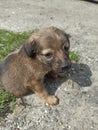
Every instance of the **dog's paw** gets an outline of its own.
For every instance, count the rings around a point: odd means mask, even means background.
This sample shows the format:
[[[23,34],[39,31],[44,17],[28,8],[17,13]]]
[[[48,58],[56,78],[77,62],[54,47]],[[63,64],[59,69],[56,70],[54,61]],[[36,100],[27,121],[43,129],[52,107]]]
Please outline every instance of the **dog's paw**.
[[[55,96],[48,96],[47,101],[48,104],[53,105],[57,105],[59,103],[59,99]]]
[[[52,71],[48,73],[50,74],[49,75],[53,78],[57,78],[58,76],[58,74],[56,72]]]
[[[65,77],[65,73],[61,73],[61,75],[59,72],[58,77],[62,78]]]

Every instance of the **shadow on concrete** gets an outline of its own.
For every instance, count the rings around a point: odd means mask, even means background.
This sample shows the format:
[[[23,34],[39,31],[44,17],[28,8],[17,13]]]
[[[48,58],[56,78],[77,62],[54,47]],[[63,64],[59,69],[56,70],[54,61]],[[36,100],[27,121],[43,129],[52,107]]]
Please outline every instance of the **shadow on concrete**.
[[[75,82],[81,87],[90,87],[92,83],[91,79],[90,78],[92,75],[92,73],[89,66],[85,64],[81,64],[83,63],[79,64],[73,63],[71,68],[66,76],[62,78],[58,78],[54,79],[48,75],[47,77],[46,75],[45,81],[46,87],[48,90],[50,94],[55,94],[55,92],[61,84],[70,79],[71,80],[73,81],[71,82]]]
[[[76,63],[72,64],[72,67],[69,73],[70,73],[70,77],[71,79],[82,87],[86,87],[91,85],[92,83],[91,79],[90,78],[92,75],[92,73],[89,66],[85,64],[79,63],[81,64],[74,64]]]
[[[98,1],[96,0],[82,0],[80,1],[90,2],[94,4],[98,4]]]

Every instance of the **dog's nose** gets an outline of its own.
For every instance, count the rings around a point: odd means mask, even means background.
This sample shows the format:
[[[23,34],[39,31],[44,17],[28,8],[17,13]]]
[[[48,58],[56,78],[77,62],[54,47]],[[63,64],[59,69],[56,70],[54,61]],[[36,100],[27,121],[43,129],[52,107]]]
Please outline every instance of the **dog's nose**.
[[[63,71],[70,68],[71,66],[71,65],[67,63],[63,63],[61,67]]]

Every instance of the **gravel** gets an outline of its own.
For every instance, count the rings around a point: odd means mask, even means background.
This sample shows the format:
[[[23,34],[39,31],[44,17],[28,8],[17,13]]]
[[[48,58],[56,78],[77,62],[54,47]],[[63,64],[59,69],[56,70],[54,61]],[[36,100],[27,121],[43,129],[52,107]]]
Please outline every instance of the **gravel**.
[[[8,113],[7,116],[0,121],[0,130],[48,130],[46,129],[53,130],[98,130],[98,5],[92,3],[79,0],[51,0],[35,0],[37,1],[31,0],[20,0],[22,1],[14,0],[13,1],[7,0],[0,0],[0,28],[5,29],[9,29],[15,31],[26,31],[53,25],[59,27],[63,28],[65,31],[71,35],[70,41],[71,43],[71,50],[74,51],[79,52],[80,58],[79,63],[73,63],[68,75],[63,78],[58,78],[54,80],[46,77],[45,82],[48,89],[51,93],[55,93],[59,97],[60,101],[59,105],[55,106],[50,106],[42,101],[34,94],[24,97],[25,102],[27,103],[26,108],[20,103],[20,99],[17,99],[17,104],[15,109],[13,113]]]

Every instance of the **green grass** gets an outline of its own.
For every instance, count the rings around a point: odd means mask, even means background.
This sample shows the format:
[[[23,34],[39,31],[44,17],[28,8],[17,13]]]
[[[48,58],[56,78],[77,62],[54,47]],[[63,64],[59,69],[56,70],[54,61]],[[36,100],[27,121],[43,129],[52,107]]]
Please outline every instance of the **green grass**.
[[[69,56],[72,61],[77,62],[79,61],[79,56],[78,52],[76,52],[70,51],[70,52]]]
[[[6,114],[4,113],[11,112],[14,110],[15,104],[15,100],[16,100],[14,96],[13,95],[9,95],[6,91],[2,90],[2,92],[0,94],[0,116],[2,116]]]
[[[8,53],[13,51],[20,47],[23,42],[29,37],[31,33],[34,33],[32,32],[25,32],[21,33],[15,32],[4,30],[0,30],[0,62]],[[15,104],[15,97],[11,95],[10,95],[6,92],[4,90],[0,92],[0,115],[2,115],[2,114],[7,112],[10,111],[8,110],[13,111]],[[78,53],[74,52],[70,52],[70,57],[72,61],[78,62],[79,58],[79,57]],[[0,86],[2,86],[1,83]]]
[[[11,52],[16,49],[19,48],[20,45],[29,37],[30,33],[30,32],[17,33],[5,30],[0,30],[0,59],[1,61],[3,57],[4,58],[9,52]]]

